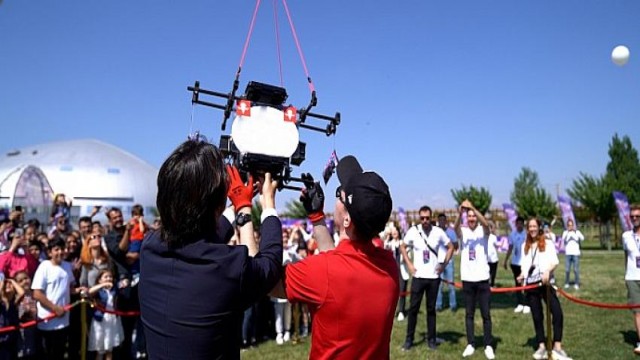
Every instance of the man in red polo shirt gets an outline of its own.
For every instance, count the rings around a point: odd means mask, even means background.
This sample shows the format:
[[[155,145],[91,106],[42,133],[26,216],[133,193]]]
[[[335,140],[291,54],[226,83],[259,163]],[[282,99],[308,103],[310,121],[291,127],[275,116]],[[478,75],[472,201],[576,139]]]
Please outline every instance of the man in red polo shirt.
[[[314,235],[317,240],[320,254],[286,266],[284,284],[288,301],[307,303],[313,316],[311,353],[309,359],[389,359],[390,338],[399,290],[399,280],[398,267],[391,252],[374,246],[372,240],[384,228],[392,210],[392,201],[387,184],[379,175],[373,172],[364,172],[354,156],[347,156],[338,163],[337,172],[341,186],[336,191],[337,198],[334,219],[340,230],[340,243],[336,248],[325,224],[323,209],[324,196],[318,183],[308,182],[301,199],[314,226]]]

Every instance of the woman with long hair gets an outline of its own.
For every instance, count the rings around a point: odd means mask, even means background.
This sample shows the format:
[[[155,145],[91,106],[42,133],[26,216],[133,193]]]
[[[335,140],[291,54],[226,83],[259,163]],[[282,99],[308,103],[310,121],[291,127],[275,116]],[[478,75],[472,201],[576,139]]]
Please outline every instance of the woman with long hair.
[[[111,265],[110,259],[107,251],[102,247],[101,240],[101,236],[98,232],[94,232],[89,238],[89,240],[86,245],[82,247],[81,255],[80,256],[82,267],[80,278],[80,286],[91,287],[96,285],[98,274],[101,270],[110,269]]]
[[[399,248],[403,238],[401,231],[394,226],[392,226],[387,233],[387,237],[385,240],[385,248],[389,250],[393,253],[400,270],[399,286],[400,284],[400,296],[397,308],[397,317],[398,321],[404,321],[406,314],[406,299],[409,280],[410,276],[405,264],[402,260],[401,254]]]
[[[553,328],[553,346],[552,355],[555,360],[571,360],[562,348],[563,324],[563,313],[555,290],[551,285],[553,281],[553,272],[559,263],[554,242],[546,239],[544,234],[541,230],[541,221],[535,218],[530,218],[527,222],[527,233],[522,255],[521,272],[518,278],[519,282],[529,285],[540,284],[540,286],[526,291],[526,298],[531,310],[538,348],[533,355],[533,359],[548,359],[548,353],[545,345],[546,339],[544,328],[544,320],[542,303],[543,299],[551,311]]]

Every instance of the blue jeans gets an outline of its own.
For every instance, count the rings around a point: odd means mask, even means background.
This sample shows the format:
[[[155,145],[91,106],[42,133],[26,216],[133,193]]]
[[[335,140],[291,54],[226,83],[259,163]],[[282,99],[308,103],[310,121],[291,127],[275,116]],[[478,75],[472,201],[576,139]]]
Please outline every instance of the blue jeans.
[[[580,286],[580,280],[579,276],[580,272],[580,255],[565,255],[565,284],[569,284],[570,272],[571,264],[573,264],[574,276],[575,284]]]
[[[453,282],[454,278],[454,263],[453,258],[445,268],[442,274],[441,273],[441,278],[450,282]],[[457,306],[455,288],[452,284],[448,284],[449,292],[449,307],[456,310]],[[441,282],[438,291],[436,302],[436,309],[442,309],[443,301],[442,297],[443,285],[444,282]]]

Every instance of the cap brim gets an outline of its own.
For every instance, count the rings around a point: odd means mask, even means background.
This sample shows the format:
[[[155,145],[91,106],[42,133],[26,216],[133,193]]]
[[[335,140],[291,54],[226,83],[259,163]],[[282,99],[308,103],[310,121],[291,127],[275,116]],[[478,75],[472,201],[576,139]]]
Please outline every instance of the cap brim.
[[[344,157],[338,162],[337,169],[337,174],[339,181],[341,185],[345,186],[354,175],[359,174],[363,172],[363,170],[356,158],[353,156],[349,155]]]

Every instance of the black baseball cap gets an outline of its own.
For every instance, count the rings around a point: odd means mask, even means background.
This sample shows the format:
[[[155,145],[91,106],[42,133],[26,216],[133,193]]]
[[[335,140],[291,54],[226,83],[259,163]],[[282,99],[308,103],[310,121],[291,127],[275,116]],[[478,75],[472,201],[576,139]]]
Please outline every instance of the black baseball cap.
[[[392,208],[392,201],[388,186],[384,180],[377,173],[370,171],[364,171],[357,160],[354,156],[349,155],[342,158],[339,162],[337,168],[337,175],[343,191],[345,192],[345,206],[358,230],[362,235],[373,236],[383,230],[391,214]]]

